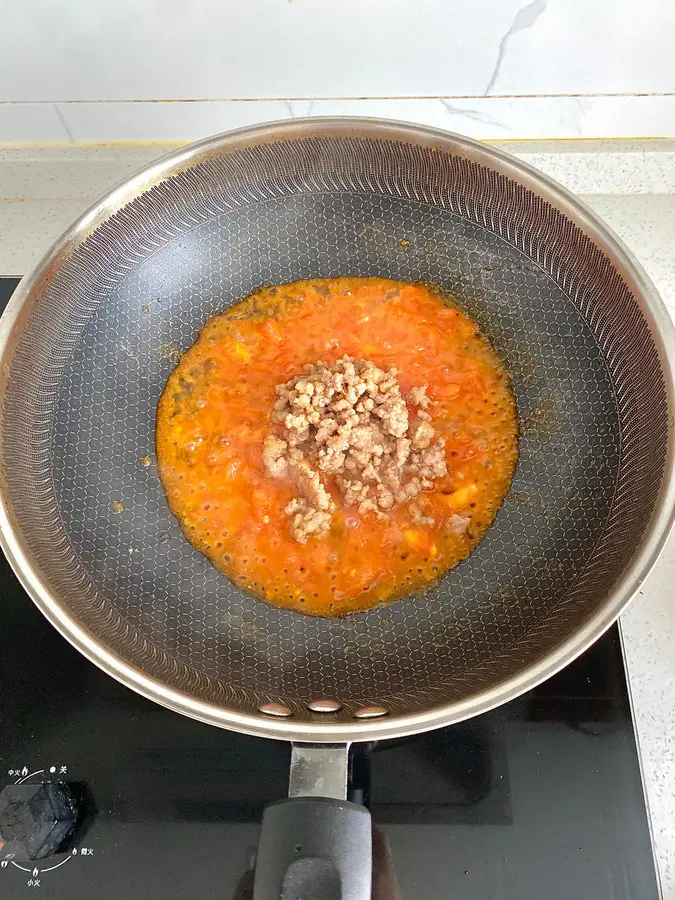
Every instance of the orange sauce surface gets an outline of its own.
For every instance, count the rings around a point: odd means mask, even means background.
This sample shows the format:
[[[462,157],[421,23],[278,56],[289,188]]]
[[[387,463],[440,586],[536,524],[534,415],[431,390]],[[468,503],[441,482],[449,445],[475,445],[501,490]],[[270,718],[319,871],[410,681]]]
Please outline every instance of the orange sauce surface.
[[[365,609],[422,589],[469,555],[488,529],[509,487],[517,461],[518,433],[515,404],[504,367],[476,324],[449,301],[428,287],[376,278],[337,278],[301,282],[263,289],[207,322],[168,380],[158,406],[156,443],[159,472],[170,507],[191,543],[235,583],[271,603],[313,615],[332,616]],[[406,504],[394,509],[384,520],[342,504],[338,490],[330,490],[337,506],[329,534],[300,545],[292,539],[284,507],[298,494],[293,481],[268,478],[262,462],[263,442],[270,429],[270,414],[276,399],[274,387],[301,373],[304,365],[322,360],[330,365],[346,353],[383,367],[396,366],[403,395],[413,386],[427,385],[435,436],[445,438],[448,473],[419,498],[436,524],[422,527],[413,523]],[[472,517],[465,534],[454,534],[445,527],[452,514]]]

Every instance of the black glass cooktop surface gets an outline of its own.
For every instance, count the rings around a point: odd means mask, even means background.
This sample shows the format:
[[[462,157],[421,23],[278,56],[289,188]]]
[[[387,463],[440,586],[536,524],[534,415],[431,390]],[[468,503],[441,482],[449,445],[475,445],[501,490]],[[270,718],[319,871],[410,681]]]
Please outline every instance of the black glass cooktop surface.
[[[118,684],[83,658],[46,622],[20,587],[4,558],[0,560],[0,788],[21,783],[0,796],[0,823],[4,798],[19,798],[18,810],[32,810],[31,829],[41,831],[43,859],[25,859],[36,847],[22,837],[26,822],[15,823],[14,841],[0,836],[0,899],[7,900],[36,896],[51,900],[242,900],[250,895],[250,879],[263,807],[286,794],[290,752],[286,744],[245,737],[206,726],[154,705]],[[542,900],[656,900],[659,896],[618,631],[616,627],[564,672],[508,705],[463,724],[402,741],[355,747],[351,770],[351,797],[369,804],[376,825],[374,893],[375,900]],[[57,853],[44,836],[53,823],[40,820],[45,808],[54,808],[68,802],[55,816]],[[0,306],[5,305],[17,279],[0,279]],[[58,845],[59,827],[66,836]]]

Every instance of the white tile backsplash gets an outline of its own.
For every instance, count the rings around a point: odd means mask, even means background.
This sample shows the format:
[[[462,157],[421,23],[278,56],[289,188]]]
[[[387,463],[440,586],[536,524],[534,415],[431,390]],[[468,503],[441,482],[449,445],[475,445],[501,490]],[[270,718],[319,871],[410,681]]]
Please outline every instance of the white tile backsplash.
[[[675,135],[675,54],[671,53],[675,24],[675,3],[667,0],[418,0],[143,0],[61,0],[30,0],[2,17],[3,52],[0,56],[0,141],[103,141],[184,140],[254,122],[286,117],[331,113],[381,115],[429,123],[487,139]]]
[[[508,36],[502,64],[491,90],[495,94],[587,94],[662,93],[675,91],[675,57],[672,51],[672,41],[675,34],[675,5],[669,0],[535,0],[529,7],[540,5],[541,13],[533,24]],[[482,4],[473,4],[474,10]]]
[[[61,142],[70,140],[67,130],[54,104],[26,103],[0,103],[0,142],[16,141],[21,142],[39,141],[44,142]]]
[[[522,0],[336,0],[105,0],[63,0],[58,4],[45,0],[14,5],[12,17],[3,17],[3,52],[0,58],[0,85],[5,99],[42,100],[200,99],[452,95],[483,93],[490,77],[501,37],[509,28]]]
[[[471,99],[450,97],[431,100],[400,99],[334,100],[316,100],[311,105],[311,115],[355,115],[378,116],[418,122],[465,134],[477,138],[494,140],[513,139],[548,139],[576,137],[590,138],[675,136],[675,95],[669,96],[571,97],[521,97],[517,98],[485,97]]]
[[[281,101],[200,101],[196,102],[73,103],[57,105],[75,142],[138,141],[181,141],[190,140],[256,123],[291,117],[290,105]]]
[[[1,98],[26,101],[411,96],[454,96],[492,94],[651,93],[675,90],[672,38],[675,28],[675,3],[663,0],[491,0],[237,0],[69,0],[56,4],[45,0],[13,5],[12,14],[3,16],[3,51],[0,61]]]
[[[590,138],[675,136],[675,97],[573,97],[400,99],[253,101],[143,102],[62,103],[56,106],[72,140],[78,142],[188,141],[255,123],[306,116],[373,116],[420,123],[488,140],[517,139],[552,139],[564,137],[583,137]],[[21,135],[6,134],[5,140],[22,140]]]

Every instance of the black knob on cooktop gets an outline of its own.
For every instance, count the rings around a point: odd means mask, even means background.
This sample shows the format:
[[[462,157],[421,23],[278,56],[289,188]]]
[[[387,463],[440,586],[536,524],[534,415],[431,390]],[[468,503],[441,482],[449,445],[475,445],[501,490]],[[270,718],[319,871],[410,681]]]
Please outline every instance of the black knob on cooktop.
[[[75,829],[78,813],[75,798],[69,786],[63,783],[48,782],[40,784],[7,785],[0,793],[0,846],[3,856],[13,852],[17,861],[43,859],[69,849],[68,843]]]

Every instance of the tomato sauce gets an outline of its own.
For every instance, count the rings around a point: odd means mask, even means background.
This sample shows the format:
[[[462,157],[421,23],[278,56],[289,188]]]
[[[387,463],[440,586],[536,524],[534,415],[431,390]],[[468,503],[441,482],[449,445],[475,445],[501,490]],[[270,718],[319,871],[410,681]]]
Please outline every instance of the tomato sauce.
[[[363,610],[423,589],[471,553],[491,524],[510,485],[518,456],[518,431],[515,403],[505,368],[474,322],[434,288],[377,278],[338,278],[299,282],[260,290],[209,321],[169,378],[158,406],[156,442],[159,472],[170,508],[190,542],[237,585],[276,605],[319,616],[337,616]],[[304,365],[322,360],[330,365],[345,354],[374,362],[379,368],[396,367],[403,395],[414,386],[427,385],[435,436],[445,438],[448,473],[418,498],[435,525],[415,525],[406,504],[394,509],[384,518],[343,505],[338,490],[330,490],[337,507],[329,534],[302,545],[292,539],[284,509],[297,492],[292,480],[267,477],[262,459],[263,442],[268,433],[276,386],[301,373]],[[471,517],[464,533],[454,533],[449,524],[452,516]]]

